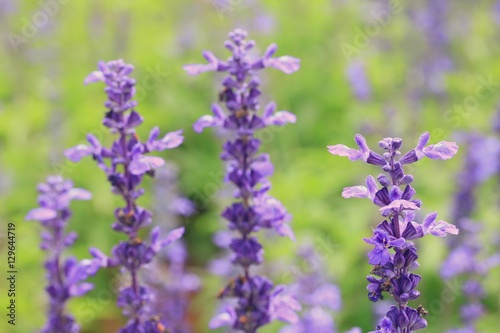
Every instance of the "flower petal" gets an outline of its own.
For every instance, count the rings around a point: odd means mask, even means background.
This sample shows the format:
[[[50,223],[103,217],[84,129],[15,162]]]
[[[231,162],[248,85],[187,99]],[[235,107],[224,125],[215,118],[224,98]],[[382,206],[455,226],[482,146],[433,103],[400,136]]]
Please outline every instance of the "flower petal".
[[[273,102],[269,102],[265,107],[262,116],[265,119],[271,117],[274,113],[276,109],[276,104]]]
[[[104,76],[102,72],[100,71],[94,71],[88,75],[85,79],[84,81],[84,85],[89,85],[87,84],[92,83],[100,81],[104,81]]]
[[[183,68],[187,73],[188,75],[192,75],[192,76],[200,74],[204,72],[210,71],[214,71],[218,68],[216,62],[215,64],[211,63],[212,64],[195,64],[187,65],[183,66]]]
[[[154,156],[142,156],[140,157],[135,159],[130,163],[129,168],[130,172],[134,175],[140,175],[145,173],[150,170],[155,169],[164,165],[165,162],[162,158]]]
[[[456,235],[459,233],[459,229],[456,226],[442,220],[440,220],[436,223],[432,224],[430,228],[427,230],[433,235],[439,237],[444,237],[448,234]]]
[[[158,151],[162,151],[166,149],[170,149],[174,148],[178,146],[183,142],[184,138],[181,134],[182,134],[182,130],[172,132],[168,133],[160,140],[151,142],[150,144],[151,148]]]
[[[216,118],[210,115],[205,115],[201,117],[193,124],[193,128],[195,132],[200,133],[207,127],[213,127],[219,125],[219,123]]]
[[[266,66],[275,68],[276,69],[280,70],[286,74],[290,74],[296,71],[300,68],[300,59],[289,56],[282,56],[278,58],[272,58],[265,60]]]
[[[369,194],[368,198],[369,197],[372,201],[375,196],[376,192],[378,191],[378,187],[376,182],[374,178],[372,176],[368,176],[365,181],[366,183]]]
[[[92,154],[93,150],[91,147],[81,144],[74,147],[67,149],[64,153],[65,156],[71,161],[75,163],[78,162],[84,157]]]
[[[452,158],[458,152],[458,148],[457,143],[453,142],[442,141],[434,145],[429,145],[422,150],[426,157],[433,159],[437,159],[446,160]]]
[[[327,146],[328,150],[332,155],[345,156],[349,158],[349,160],[355,161],[362,157],[362,155],[360,151],[353,149],[341,144],[331,146]]]
[[[360,186],[355,186],[343,188],[342,197],[347,198],[367,198],[369,197],[369,193],[368,189],[364,186],[358,185]]]
[[[378,210],[381,211],[392,209],[401,210],[419,210],[420,208],[413,202],[405,200],[395,200],[390,203],[390,204],[383,207]]]
[[[92,198],[92,194],[88,191],[80,188],[73,188],[68,192],[68,196],[70,199],[81,200],[88,200]]]
[[[77,297],[81,296],[85,294],[89,291],[93,289],[93,284],[84,282],[85,283],[80,283],[75,285],[71,285],[69,289],[69,295],[73,297]]]
[[[278,225],[275,227],[275,231],[276,230],[280,236],[284,236],[288,237],[293,241],[295,241],[295,236],[293,231],[289,225],[285,223]]]
[[[166,237],[162,240],[162,246],[165,246],[179,239],[183,236],[185,229],[184,227],[180,227],[169,232]]]
[[[34,208],[36,209],[32,209],[26,216],[25,219],[28,220],[47,221],[53,219],[57,217],[57,213],[55,210],[48,208]]]
[[[282,126],[288,123],[295,123],[296,121],[296,116],[293,114],[287,111],[280,111],[265,119],[265,124],[268,125]]]
[[[214,317],[213,317],[209,323],[209,328],[211,329],[215,329],[224,326],[232,325],[236,319],[236,314],[234,308],[227,306],[224,312],[220,313]]]

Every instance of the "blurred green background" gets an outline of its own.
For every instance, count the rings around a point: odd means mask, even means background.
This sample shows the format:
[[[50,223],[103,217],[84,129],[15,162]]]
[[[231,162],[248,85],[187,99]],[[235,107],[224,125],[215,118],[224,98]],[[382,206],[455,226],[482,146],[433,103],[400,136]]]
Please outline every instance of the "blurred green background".
[[[500,84],[493,85],[490,94],[462,113],[452,109],[474,95],[482,77],[500,83],[500,15],[494,1],[393,1],[299,0],[279,1],[228,0],[138,1],[32,1],[0,0],[0,199],[1,235],[5,235],[7,221],[16,223],[18,271],[17,326],[6,326],[5,309],[1,311],[0,332],[34,332],[45,323],[44,253],[39,250],[40,225],[23,220],[27,212],[36,206],[36,185],[50,174],[59,173],[94,193],[93,201],[72,203],[74,214],[69,229],[79,232],[79,239],[71,251],[79,258],[88,257],[88,246],[95,246],[107,253],[122,236],[110,230],[113,211],[120,201],[109,193],[109,185],[90,158],[76,165],[64,160],[63,150],[83,142],[87,132],[97,133],[109,144],[110,138],[101,122],[105,97],[102,83],[84,87],[83,78],[96,68],[97,61],[121,58],[135,66],[133,77],[137,78],[139,109],[146,121],[138,130],[144,138],[153,126],[159,125],[163,133],[182,128],[186,138],[182,147],[161,154],[180,168],[179,185],[181,192],[199,204],[198,214],[183,221],[190,255],[189,269],[203,277],[203,288],[193,300],[191,311],[195,332],[208,332],[207,323],[219,304],[215,295],[225,281],[205,271],[205,264],[219,252],[210,238],[221,226],[219,213],[230,199],[227,191],[213,194],[226,186],[221,183],[220,139],[213,130],[196,135],[190,127],[199,116],[209,113],[220,86],[220,76],[209,73],[193,78],[184,73],[182,65],[203,62],[200,51],[209,49],[222,59],[229,55],[222,45],[228,32],[235,28],[245,28],[262,53],[271,42],[279,44],[277,55],[291,55],[302,59],[301,69],[290,77],[269,68],[263,75],[263,102],[275,100],[279,108],[296,113],[298,122],[263,134],[264,150],[270,153],[275,166],[272,195],[281,200],[293,216],[292,226],[297,236],[296,244],[285,238],[264,238],[265,260],[282,271],[266,269],[279,283],[294,260],[297,248],[305,239],[317,243],[330,240],[335,245],[323,265],[342,291],[343,310],[334,317],[340,331],[357,325],[366,333],[374,328],[373,304],[366,299],[366,276],[370,269],[365,257],[370,247],[362,241],[379,220],[377,208],[365,200],[343,200],[340,195],[343,187],[362,184],[367,174],[378,174],[377,168],[329,155],[325,146],[338,143],[352,145],[355,133],[363,133],[373,148],[382,137],[397,136],[404,138],[403,150],[411,150],[422,131],[430,131],[433,142],[453,139],[456,132],[474,130],[492,136],[491,121],[500,100]],[[462,149],[453,161],[421,161],[412,168],[418,197],[424,202],[422,213],[437,210],[443,220],[449,219],[456,179],[467,149]],[[100,297],[99,290],[107,290],[113,272],[100,272],[93,280],[97,288],[83,298],[72,300],[70,306],[86,332],[113,332],[123,320],[112,299]],[[445,240],[427,237],[420,242],[421,305],[438,304],[446,287],[437,272],[448,250]],[[499,251],[491,246],[491,236],[499,232],[498,181],[490,178],[478,191],[478,208],[474,217],[487,225],[484,240],[487,252]],[[480,332],[497,332],[500,324],[500,268],[485,277],[487,314],[479,323]],[[430,317],[427,332],[443,332],[458,322],[458,310],[462,297],[459,291],[454,301],[437,308],[438,314]],[[352,64],[363,65],[371,92],[363,99],[355,97],[347,72]],[[149,209],[163,202],[151,191],[140,202]],[[1,270],[7,270],[4,237],[0,246]],[[1,309],[6,307],[5,278],[1,275]],[[282,324],[268,325],[262,332],[276,332]],[[146,179],[145,187],[150,190],[154,180]]]

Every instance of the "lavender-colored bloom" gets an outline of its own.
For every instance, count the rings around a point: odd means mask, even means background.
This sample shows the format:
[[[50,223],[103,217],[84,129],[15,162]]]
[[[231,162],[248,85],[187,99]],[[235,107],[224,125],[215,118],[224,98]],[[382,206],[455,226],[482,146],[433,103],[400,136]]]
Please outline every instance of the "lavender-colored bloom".
[[[464,161],[463,168],[458,177],[458,187],[453,206],[453,222],[466,232],[467,237],[462,236],[450,243],[451,251],[441,267],[441,276],[447,280],[461,276],[467,279],[462,286],[466,300],[466,304],[462,305],[460,313],[463,324],[462,330],[458,329],[449,330],[448,333],[459,332],[477,332],[476,325],[477,320],[485,313],[481,302],[485,296],[480,277],[487,275],[491,268],[499,264],[497,254],[483,259],[485,254],[484,243],[479,239],[478,234],[482,229],[481,224],[470,219],[476,208],[476,189],[486,180],[496,173],[498,169],[498,156],[500,156],[500,146],[496,138],[475,133],[461,134],[459,137],[466,140],[468,148]],[[492,157],[488,161],[484,160],[485,156]]]
[[[415,211],[420,209],[422,202],[413,198],[416,192],[410,185],[413,181],[413,176],[404,174],[403,166],[417,161],[425,157],[446,160],[453,157],[459,150],[454,142],[440,142],[434,145],[427,145],[430,137],[427,132],[422,134],[415,148],[401,156],[400,149],[403,141],[399,138],[385,138],[378,143],[385,151],[382,156],[371,150],[362,136],[357,133],[355,140],[359,147],[357,150],[341,145],[328,146],[328,151],[334,155],[345,156],[352,160],[360,159],[366,163],[380,166],[385,173],[376,177],[382,188],[378,188],[374,178],[370,176],[366,179],[366,186],[358,186],[345,188],[342,195],[347,198],[355,197],[368,198],[378,207],[385,220],[374,229],[373,236],[365,241],[375,247],[368,255],[369,261],[374,267],[367,279],[369,283],[367,287],[369,299],[374,302],[384,298],[384,292],[392,295],[397,304],[390,309],[373,332],[382,333],[412,332],[426,327],[428,323],[421,317],[424,313],[422,308],[414,309],[408,303],[421,295],[417,288],[422,276],[412,273],[419,266],[417,250],[412,240],[421,238],[427,234],[442,237],[448,234],[458,235],[458,228],[444,221],[436,221],[437,212],[429,213],[421,223],[414,221]]]
[[[483,249],[477,235],[478,231],[477,224],[469,220],[462,220],[461,223],[462,228],[467,231],[468,237],[461,240],[453,249],[441,267],[441,275],[446,279],[456,278],[458,276],[463,276],[467,278],[462,287],[465,296],[467,301],[461,308],[460,313],[463,323],[463,329],[472,333],[478,332],[475,327],[478,319],[484,315],[484,308],[481,302],[486,297],[479,277],[487,275],[492,267],[500,264],[496,255],[486,259],[480,259],[481,253]],[[460,332],[460,330],[452,329],[447,333]]]
[[[159,315],[159,321],[169,333],[188,333],[193,332],[188,319],[191,298],[199,289],[201,285],[200,278],[187,270],[186,263],[188,256],[185,244],[180,240],[158,253],[158,259],[147,270],[143,270],[142,276],[149,287],[154,293],[155,297],[151,305],[152,312]],[[194,213],[195,208],[192,202],[179,194],[177,182],[178,168],[169,162],[166,168],[159,169],[156,174],[155,193],[156,202],[155,206],[156,224],[166,230],[170,229],[178,225],[180,216],[188,216]]]
[[[49,296],[50,302],[48,313],[48,320],[41,332],[46,333],[58,332],[63,333],[76,333],[80,331],[80,327],[72,316],[67,313],[66,304],[71,297],[77,297],[83,295],[93,288],[92,284],[84,281],[90,276],[95,274],[99,268],[99,261],[94,259],[88,259],[80,261],[73,257],[63,258],[63,250],[75,243],[77,236],[75,232],[65,234],[65,229],[72,214],[69,208],[71,200],[88,200],[92,197],[88,191],[78,188],[73,188],[73,183],[69,180],[65,180],[59,176],[49,176],[46,183],[38,184],[38,202],[40,207],[31,210],[26,216],[26,220],[38,220],[45,229],[42,234],[41,248],[50,254],[45,263],[47,274],[48,285],[45,289]]]
[[[105,267],[120,266],[131,275],[131,285],[123,287],[120,291],[117,303],[129,320],[125,327],[120,330],[121,333],[130,332],[136,333],[159,332],[163,330],[161,323],[157,323],[150,305],[154,298],[148,287],[140,285],[139,274],[141,267],[150,263],[160,250],[183,235],[184,227],[173,230],[165,236],[161,236],[160,227],[152,228],[148,242],[138,238],[139,230],[152,223],[152,213],[137,204],[137,200],[145,191],[139,187],[145,175],[154,176],[156,168],[160,167],[165,163],[161,157],[146,155],[151,152],[174,148],[182,143],[181,131],[171,132],[160,138],[160,131],[157,127],[152,129],[147,142],[141,142],[135,130],[144,120],[135,109],[137,102],[133,100],[135,92],[135,80],[128,76],[134,67],[119,60],[107,62],[99,62],[99,70],[91,73],[85,80],[85,84],[102,81],[106,84],[105,91],[109,99],[104,104],[107,109],[102,123],[118,136],[110,147],[105,147],[92,135],[86,135],[90,145],[79,145],[66,151],[65,156],[75,163],[85,156],[92,156],[106,176],[112,187],[112,192],[121,196],[125,202],[124,206],[115,210],[116,221],[111,228],[128,236],[127,240],[121,242],[112,249],[112,256],[108,257],[95,248],[91,248],[91,254]]]
[[[493,9],[492,11],[496,25],[500,25],[500,1],[496,1],[494,5],[493,4]]]
[[[294,238],[288,223],[291,217],[281,203],[267,194],[270,185],[267,179],[274,171],[268,155],[258,153],[261,142],[253,136],[256,131],[270,125],[282,125],[295,122],[295,116],[287,111],[275,112],[276,108],[274,103],[267,104],[260,116],[257,112],[259,109],[260,83],[254,72],[270,66],[289,74],[299,69],[299,59],[288,56],[273,58],[277,45],[269,46],[262,58],[253,59],[248,52],[256,43],[246,39],[247,33],[241,30],[235,30],[229,34],[230,40],[224,44],[233,54],[228,60],[220,60],[207,50],[203,54],[208,63],[204,65],[188,65],[183,67],[191,76],[208,71],[226,72],[228,74],[223,80],[223,91],[219,94],[220,101],[224,102],[227,112],[220,106],[215,103],[212,107],[213,116],[203,116],[193,126],[196,132],[200,132],[206,127],[220,127],[231,131],[236,135],[236,139],[226,141],[220,158],[228,163],[226,179],[236,186],[235,197],[240,200],[227,208],[221,215],[229,222],[229,228],[240,234],[230,242],[229,247],[233,252],[232,263],[241,266],[244,273],[228,284],[220,294],[220,298],[237,299],[235,304],[226,304],[224,309],[208,325],[213,329],[227,324],[234,329],[250,333],[255,332],[262,326],[273,320],[296,321],[298,317],[293,313],[301,306],[280,286],[274,288],[272,283],[264,277],[250,274],[250,267],[261,263],[263,250],[257,238],[251,234],[263,228],[273,229],[280,234]]]
[[[335,324],[332,318],[332,312],[339,311],[342,305],[340,291],[336,284],[329,283],[324,271],[318,269],[306,275],[297,275],[297,281],[291,288],[292,292],[297,300],[304,306],[298,322],[280,329],[279,333],[306,333],[310,332],[321,333],[336,333],[337,331]],[[316,262],[317,258],[315,258],[316,253],[311,245],[300,249],[299,255],[302,259],[311,263]],[[354,328],[346,333],[362,333],[358,328]]]
[[[355,61],[349,64],[346,71],[346,75],[348,79],[354,96],[358,99],[364,101],[370,99],[372,93],[370,84],[367,77],[366,72],[364,65],[360,62]]]
[[[154,291],[155,297],[151,305],[153,312],[159,315],[161,324],[171,333],[186,333],[193,332],[187,317],[191,298],[200,288],[201,284],[200,278],[196,275],[187,271],[185,266],[187,257],[187,253],[185,245],[180,241],[174,243],[159,254],[160,259],[155,266],[145,272],[144,277],[149,287]]]
[[[418,71],[422,73],[424,80],[423,84],[426,88],[425,93],[441,96],[446,94],[446,87],[445,82],[446,74],[453,69],[453,60],[450,56],[450,46],[447,22],[447,16],[450,11],[450,1],[446,0],[428,0],[423,5],[418,13],[416,13],[416,18],[415,26],[422,30],[428,46],[425,53],[421,57],[421,61],[419,65]],[[422,91],[417,93],[422,96]]]
[[[467,145],[467,152],[464,161],[463,167],[457,178],[457,190],[455,194],[452,211],[453,213],[452,217],[455,224],[460,225],[460,220],[466,218],[470,218],[475,210],[475,191],[477,187],[500,170],[500,141],[494,137],[490,137],[477,133],[461,133],[458,138],[463,140],[465,145]]]

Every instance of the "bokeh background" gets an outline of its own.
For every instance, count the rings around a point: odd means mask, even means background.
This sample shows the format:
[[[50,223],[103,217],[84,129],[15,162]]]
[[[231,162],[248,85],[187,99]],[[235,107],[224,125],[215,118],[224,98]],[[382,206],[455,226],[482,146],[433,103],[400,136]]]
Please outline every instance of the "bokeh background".
[[[422,131],[430,131],[434,143],[441,140],[461,140],[471,131],[493,138],[498,135],[493,126],[500,99],[500,3],[495,1],[437,0],[406,1],[281,0],[85,1],[32,1],[0,0],[0,216],[2,220],[0,235],[5,236],[7,221],[16,223],[18,271],[17,326],[8,326],[2,310],[0,332],[34,332],[43,325],[46,306],[43,253],[39,248],[40,226],[23,218],[36,204],[36,184],[55,173],[73,179],[76,185],[90,190],[94,196],[90,202],[73,202],[74,215],[69,228],[79,233],[79,239],[71,251],[79,258],[88,257],[88,248],[95,245],[107,253],[121,237],[110,229],[118,199],[110,194],[107,181],[90,158],[76,165],[65,160],[63,150],[83,142],[86,133],[93,132],[111,142],[101,122],[105,97],[102,84],[83,86],[83,78],[96,68],[97,61],[121,58],[135,65],[140,113],[146,118],[138,132],[144,136],[157,124],[164,132],[184,128],[185,142],[180,148],[161,154],[178,168],[177,191],[197,204],[195,215],[176,219],[188,229],[184,238],[189,254],[186,270],[200,276],[202,287],[190,296],[189,319],[195,332],[208,332],[207,323],[220,304],[215,295],[227,280],[207,271],[206,266],[222,252],[211,240],[215,232],[225,227],[218,214],[231,199],[227,185],[221,181],[223,165],[218,157],[222,140],[218,133],[209,130],[197,135],[190,127],[197,118],[209,112],[220,88],[220,76],[211,73],[191,78],[181,69],[184,64],[204,62],[200,53],[208,48],[220,57],[229,56],[222,43],[233,28],[246,28],[262,53],[271,42],[278,43],[278,55],[291,55],[302,59],[301,70],[289,76],[271,69],[263,73],[263,101],[275,100],[279,108],[296,113],[298,123],[263,133],[264,150],[270,153],[275,166],[272,195],[281,200],[292,215],[297,241],[263,235],[266,264],[261,268],[277,282],[291,282],[290,267],[304,271],[325,270],[329,280],[340,287],[343,307],[333,315],[340,332],[357,325],[366,333],[375,327],[374,305],[366,299],[366,276],[370,269],[365,256],[370,248],[362,240],[378,222],[378,209],[366,200],[343,200],[340,195],[343,187],[362,184],[367,174],[378,174],[376,167],[329,155],[325,146],[338,143],[353,145],[354,134],[363,133],[373,148],[382,137],[397,136],[404,138],[403,149],[411,150]],[[420,302],[430,311],[428,332],[443,332],[459,323],[459,308],[464,299],[458,279],[450,288],[439,276],[440,266],[448,253],[448,240],[426,237],[419,244],[422,281]],[[424,202],[422,213],[438,210],[441,218],[450,221],[461,168],[468,154],[466,145],[462,145],[458,155],[451,161],[422,161],[411,168],[418,197]],[[100,297],[99,290],[114,290],[111,281],[118,272],[103,271],[92,279],[96,289],[80,299],[71,300],[70,307],[84,327],[82,332],[114,332],[124,320],[115,306],[113,296]],[[498,250],[499,220],[498,173],[493,173],[474,191],[478,203],[472,217],[485,228],[480,235],[485,258]],[[500,268],[493,268],[483,279],[487,294],[485,301],[487,313],[478,323],[479,332],[497,332],[500,324]],[[319,265],[305,266],[297,260],[297,251],[304,243],[321,250],[320,244],[331,244]],[[146,179],[147,194],[141,204],[159,213],[169,197],[161,194],[154,180]],[[498,166],[498,155],[485,149],[480,165]],[[5,238],[0,239],[2,270],[6,270]],[[2,309],[6,307],[5,277],[0,278]],[[268,326],[261,332],[277,332],[282,325],[277,323]],[[451,301],[443,300],[443,291],[455,290]]]

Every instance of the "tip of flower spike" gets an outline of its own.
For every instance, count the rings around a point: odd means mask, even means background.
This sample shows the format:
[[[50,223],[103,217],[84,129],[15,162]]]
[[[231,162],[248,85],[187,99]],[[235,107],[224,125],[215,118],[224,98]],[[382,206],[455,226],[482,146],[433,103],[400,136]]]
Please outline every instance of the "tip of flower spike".
[[[245,30],[239,29],[235,29],[228,34],[228,37],[237,45],[241,44],[242,41],[246,38],[248,34]]]

